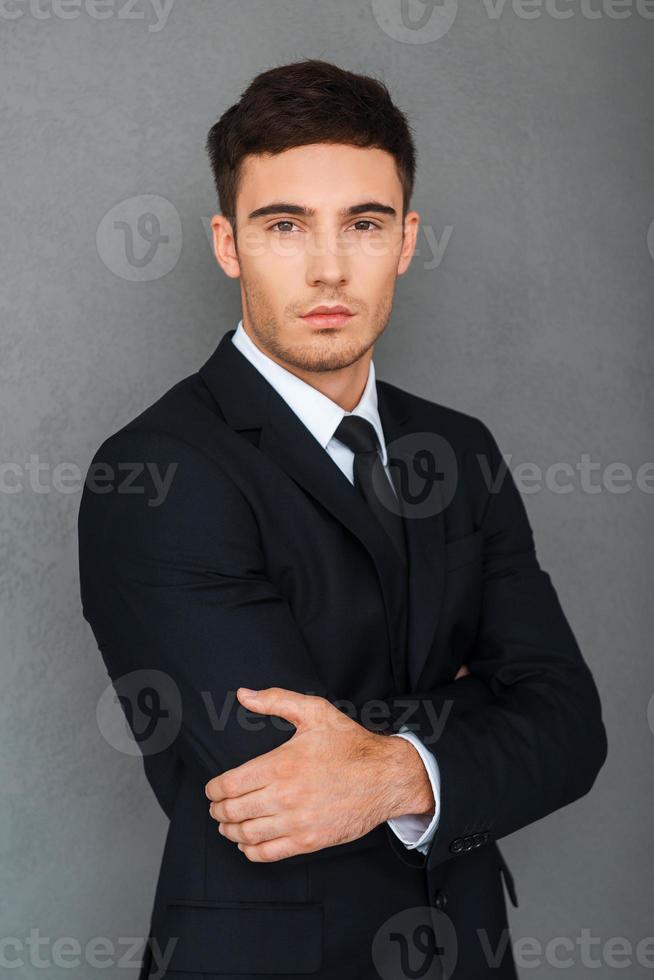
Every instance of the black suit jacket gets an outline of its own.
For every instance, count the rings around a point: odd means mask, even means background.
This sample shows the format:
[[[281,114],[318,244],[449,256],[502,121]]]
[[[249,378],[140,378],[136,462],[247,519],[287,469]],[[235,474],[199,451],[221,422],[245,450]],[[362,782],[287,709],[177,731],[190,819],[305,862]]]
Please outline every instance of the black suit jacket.
[[[170,822],[152,913],[150,936],[162,946],[172,937],[178,939],[165,977],[269,975],[377,976],[379,957],[401,955],[397,936],[379,944],[385,925],[404,910],[428,907],[440,918],[436,933],[456,932],[448,950],[438,954],[458,978],[515,977],[510,945],[492,968],[487,949],[508,939],[503,882],[516,905],[515,882],[495,841],[588,793],[607,753],[598,692],[547,574],[539,565],[525,508],[493,435],[481,420],[377,381],[380,417],[399,474],[426,474],[425,461],[438,464],[431,497],[405,517],[410,562],[408,632],[398,633],[397,557],[364,500],[279,395],[233,345],[229,331],[199,371],[182,380],[100,446],[89,468],[78,519],[82,607],[137,739],[141,738],[146,776]],[[341,702],[368,728],[388,732],[409,724],[437,756],[441,774],[441,820],[427,857],[405,848],[385,823],[357,841],[270,863],[249,862],[233,843],[219,835],[202,788],[207,780],[279,745],[294,734],[290,724],[244,712],[233,695],[238,686],[287,688]],[[154,713],[168,729],[168,737],[143,742],[143,718]],[[152,478],[154,465],[175,470],[164,494]],[[150,949],[140,976],[155,975]],[[453,681],[463,662],[472,675]]]

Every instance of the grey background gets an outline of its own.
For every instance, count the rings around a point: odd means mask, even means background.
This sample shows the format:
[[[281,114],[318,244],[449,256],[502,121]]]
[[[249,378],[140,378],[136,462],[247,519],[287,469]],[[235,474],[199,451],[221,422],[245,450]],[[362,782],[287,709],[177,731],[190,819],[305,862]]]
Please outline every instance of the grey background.
[[[2,62],[3,246],[0,421],[5,472],[1,502],[2,672],[0,731],[1,936],[19,940],[24,966],[6,975],[37,977],[135,976],[130,970],[34,966],[24,942],[35,929],[50,940],[40,955],[52,962],[54,939],[108,937],[122,955],[121,937],[144,936],[167,824],[143,776],[140,760],[115,751],[100,734],[95,711],[108,679],[79,605],[76,528],[81,482],[68,470],[67,489],[55,486],[54,466],[67,461],[83,473],[100,442],[181,378],[197,369],[240,315],[238,285],[224,277],[212,256],[205,228],[217,204],[203,145],[208,128],[259,70],[310,55],[382,76],[415,128],[420,174],[413,204],[438,240],[450,236],[439,264],[423,231],[412,267],[398,284],[392,321],[374,356],[379,376],[422,395],[485,418],[514,470],[518,462],[578,464],[589,453],[600,492],[587,492],[576,475],[570,494],[543,489],[525,495],[542,565],[549,571],[602,694],[611,749],[591,795],[500,842],[516,877],[520,908],[510,910],[513,940],[570,938],[575,946],[567,976],[586,973],[579,940],[590,929],[596,976],[651,976],[637,942],[654,934],[651,825],[654,737],[647,713],[654,686],[651,647],[652,494],[636,487],[635,470],[652,459],[651,407],[653,255],[646,240],[654,214],[653,61],[654,23],[634,8],[620,20],[598,0],[592,19],[574,2],[558,4],[574,15],[565,20],[543,10],[531,20],[507,4],[497,17],[481,2],[437,5],[432,16],[457,15],[439,39],[401,27],[398,2],[175,2],[161,29],[150,2],[138,1],[129,20],[116,0],[107,19],[41,2],[42,18],[16,0],[17,17],[0,16]],[[103,218],[123,201],[152,194],[168,199],[181,218],[181,234],[171,224],[167,254],[180,254],[168,273],[146,282],[147,267],[131,282],[120,271],[120,251],[95,242]],[[631,965],[619,971],[601,948],[615,936],[629,939]],[[616,461],[632,467],[625,492],[601,486],[601,475]],[[544,950],[521,975],[542,978],[562,975]],[[28,480],[29,457],[46,464],[40,493]],[[428,8],[411,0],[414,20]]]

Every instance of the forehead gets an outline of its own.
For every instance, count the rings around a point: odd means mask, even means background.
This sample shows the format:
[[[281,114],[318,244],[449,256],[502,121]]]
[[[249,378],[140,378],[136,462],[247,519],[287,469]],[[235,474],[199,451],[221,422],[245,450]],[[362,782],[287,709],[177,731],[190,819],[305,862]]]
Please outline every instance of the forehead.
[[[389,152],[375,148],[363,148],[341,144],[312,144],[307,146],[295,147],[278,154],[251,154],[244,158],[240,175],[237,202],[237,213],[247,213],[272,201],[283,201],[325,210],[335,209],[367,200],[378,200],[401,209],[402,189],[394,158]]]

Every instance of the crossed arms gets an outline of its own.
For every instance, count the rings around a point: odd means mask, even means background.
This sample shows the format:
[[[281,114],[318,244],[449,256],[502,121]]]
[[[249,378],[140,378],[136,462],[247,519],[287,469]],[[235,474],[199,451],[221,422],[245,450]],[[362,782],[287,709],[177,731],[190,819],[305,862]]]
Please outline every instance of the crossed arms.
[[[179,462],[164,503],[148,508],[148,493],[94,494],[85,487],[79,517],[80,569],[84,613],[99,638],[112,681],[123,672],[148,667],[168,673],[182,696],[178,750],[186,762],[201,771],[212,799],[212,814],[251,860],[274,860],[356,838],[391,816],[430,811],[434,804],[424,767],[414,748],[403,739],[385,737],[407,724],[437,756],[441,777],[441,818],[429,851],[430,866],[451,858],[461,838],[480,833],[486,841],[501,838],[586,794],[606,758],[607,744],[597,689],[562,610],[548,574],[540,568],[524,504],[508,471],[483,508],[483,600],[478,637],[466,660],[471,674],[440,687],[387,700],[387,725],[375,732],[333,707],[285,598],[266,575],[258,527],[245,497],[218,464],[190,446],[164,434],[135,430],[116,435],[101,446],[95,458],[115,463],[126,458]],[[219,731],[212,725],[205,698],[207,691],[220,706],[244,686],[260,691],[260,709],[238,697],[258,724],[244,724],[242,709],[230,711]],[[504,465],[499,449],[487,427],[479,421],[493,475]],[[210,486],[216,503],[211,522],[195,505],[198,486]],[[326,792],[319,765],[338,776]],[[434,720],[446,717],[442,730],[434,733]],[[297,728],[278,724],[283,716]]]

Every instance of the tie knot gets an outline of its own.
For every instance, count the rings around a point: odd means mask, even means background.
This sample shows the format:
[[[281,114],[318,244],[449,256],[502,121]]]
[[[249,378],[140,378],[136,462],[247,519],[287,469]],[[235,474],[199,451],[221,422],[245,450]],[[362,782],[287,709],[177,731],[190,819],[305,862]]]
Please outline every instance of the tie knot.
[[[342,442],[355,453],[366,453],[377,452],[379,448],[379,441],[375,430],[372,424],[361,416],[353,415],[346,415],[342,419],[334,433],[335,437]]]

